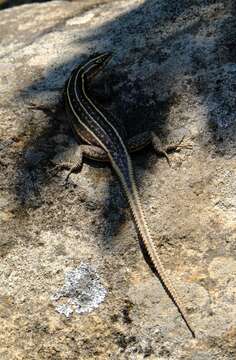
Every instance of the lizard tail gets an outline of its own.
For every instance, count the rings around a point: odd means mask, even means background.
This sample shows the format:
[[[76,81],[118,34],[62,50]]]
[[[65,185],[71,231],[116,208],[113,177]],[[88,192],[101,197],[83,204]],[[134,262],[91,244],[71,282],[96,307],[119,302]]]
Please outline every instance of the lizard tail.
[[[144,213],[141,204],[140,199],[135,182],[134,178],[132,173],[130,174],[131,180],[131,186],[127,188],[127,182],[121,181],[127,197],[134,219],[142,241],[150,259],[161,282],[167,293],[177,308],[183,319],[186,325],[194,338],[195,338],[195,333],[188,318],[186,311],[184,306],[180,300],[176,290],[173,285],[170,279],[167,275],[164,267],[155,247],[155,245],[148,228]]]

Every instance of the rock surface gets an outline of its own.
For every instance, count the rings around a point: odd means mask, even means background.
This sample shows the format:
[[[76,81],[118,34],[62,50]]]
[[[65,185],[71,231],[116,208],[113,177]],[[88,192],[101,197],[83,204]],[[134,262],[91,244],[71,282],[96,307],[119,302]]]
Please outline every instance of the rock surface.
[[[59,1],[15,7],[0,13],[0,187],[0,224],[1,228],[0,249],[0,358],[6,360],[27,359],[184,359],[199,360],[234,359],[236,355],[236,188],[235,100],[236,82],[235,48],[236,20],[233,2],[219,1],[126,0],[122,1],[81,1],[74,3]],[[93,91],[107,96],[107,108],[126,122],[129,134],[138,133],[143,129],[156,127],[164,144],[185,136],[185,141],[192,144],[192,149],[183,149],[170,155],[171,166],[149,148],[132,157],[143,204],[153,236],[168,273],[185,302],[197,335],[196,340],[192,339],[176,309],[146,263],[139,248],[137,235],[125,200],[118,184],[109,167],[86,162],[81,172],[71,176],[68,186],[64,186],[65,170],[52,177],[52,163],[55,159],[68,157],[76,151],[77,145],[67,123],[61,100],[63,85],[73,67],[93,53],[108,50],[114,52],[113,60],[94,83]],[[93,311],[68,317],[56,311],[52,298],[63,286],[66,274],[85,263],[95,270],[106,297]]]

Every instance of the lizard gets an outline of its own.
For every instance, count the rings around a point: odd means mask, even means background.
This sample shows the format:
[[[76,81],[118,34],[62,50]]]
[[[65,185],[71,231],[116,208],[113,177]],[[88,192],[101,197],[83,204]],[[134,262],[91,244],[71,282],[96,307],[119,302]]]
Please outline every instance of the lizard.
[[[135,180],[131,159],[129,153],[136,151],[151,143],[159,153],[159,140],[156,134],[151,131],[146,131],[133,137],[128,140],[125,126],[110,114],[108,115],[101,105],[99,105],[88,95],[88,84],[94,76],[102,70],[112,57],[112,53],[106,52],[91,57],[86,61],[77,66],[71,73],[65,84],[64,91],[64,99],[69,121],[74,134],[78,142],[84,142],[79,145],[78,156],[76,163],[70,169],[67,175],[66,179],[75,171],[81,169],[84,157],[99,161],[109,161],[113,169],[119,180],[126,197],[143,245],[147,253],[152,266],[157,274],[165,290],[177,308],[193,337],[195,337],[195,333],[189,320],[185,308],[180,300],[176,290],[166,272],[155,247],[155,245],[150,233],[141,203]]]

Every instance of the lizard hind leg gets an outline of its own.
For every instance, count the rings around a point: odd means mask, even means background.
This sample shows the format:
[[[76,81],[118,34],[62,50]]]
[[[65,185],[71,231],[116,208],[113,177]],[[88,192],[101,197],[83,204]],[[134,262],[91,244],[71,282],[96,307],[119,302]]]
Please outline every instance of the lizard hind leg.
[[[65,182],[67,182],[71,173],[79,171],[82,169],[83,161],[83,156],[84,156],[93,160],[102,162],[104,161],[108,161],[108,157],[106,151],[101,148],[97,146],[91,145],[80,145],[77,153],[76,160],[72,166],[71,166],[69,171],[66,177]]]
[[[165,156],[167,160],[169,167],[171,164],[169,157],[168,152],[178,151],[182,148],[191,149],[193,145],[189,144],[184,144],[183,141],[185,139],[185,135],[176,143],[174,143],[168,144],[164,146],[161,142],[160,138],[158,137],[154,131],[152,131],[151,134],[151,142],[153,147],[156,152],[157,153]]]
[[[91,145],[79,145],[77,149],[76,153],[73,159],[69,161],[56,163],[55,168],[54,166],[53,170],[59,171],[63,169],[68,169],[69,171],[65,179],[66,184],[68,180],[71,174],[71,173],[81,171],[83,164],[83,158],[84,156],[91,159],[98,161],[108,161],[108,157],[106,151],[101,148],[97,146]]]
[[[150,143],[152,139],[150,131],[146,131],[132,137],[128,139],[127,144],[127,145],[129,152],[135,152],[145,147]]]

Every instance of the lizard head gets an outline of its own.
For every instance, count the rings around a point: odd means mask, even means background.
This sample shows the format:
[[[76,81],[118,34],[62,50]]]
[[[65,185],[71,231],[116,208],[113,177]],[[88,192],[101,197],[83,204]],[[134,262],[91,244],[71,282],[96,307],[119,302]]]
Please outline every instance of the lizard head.
[[[92,78],[104,68],[105,66],[110,60],[112,56],[112,53],[110,52],[104,52],[106,53],[97,54],[92,57],[87,64],[86,74],[87,78],[91,79]]]

